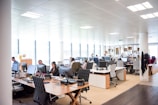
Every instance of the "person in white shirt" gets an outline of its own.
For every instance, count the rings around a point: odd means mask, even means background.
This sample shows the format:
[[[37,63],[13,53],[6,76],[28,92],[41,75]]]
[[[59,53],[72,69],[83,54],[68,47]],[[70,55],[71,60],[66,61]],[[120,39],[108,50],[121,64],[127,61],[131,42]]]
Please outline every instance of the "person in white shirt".
[[[82,67],[83,70],[86,70],[87,66],[87,59],[85,59],[85,60],[81,67]]]

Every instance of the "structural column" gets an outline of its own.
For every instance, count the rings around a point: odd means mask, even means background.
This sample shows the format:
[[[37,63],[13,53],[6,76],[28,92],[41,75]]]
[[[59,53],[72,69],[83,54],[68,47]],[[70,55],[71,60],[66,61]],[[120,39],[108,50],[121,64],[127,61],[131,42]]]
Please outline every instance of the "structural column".
[[[0,67],[0,96],[1,94],[0,99],[0,105],[12,105],[12,85],[11,81],[12,83],[11,76],[11,0],[0,0],[0,16],[1,14],[0,23],[0,56],[1,60]]]
[[[141,65],[141,56],[142,50],[144,54],[147,53],[148,53],[148,33],[147,32],[145,33],[140,33],[139,36],[139,41],[140,47],[139,45],[140,49],[140,80],[143,81],[148,81],[149,79],[149,74],[147,73],[149,73],[148,69],[143,73],[145,74],[142,74]]]

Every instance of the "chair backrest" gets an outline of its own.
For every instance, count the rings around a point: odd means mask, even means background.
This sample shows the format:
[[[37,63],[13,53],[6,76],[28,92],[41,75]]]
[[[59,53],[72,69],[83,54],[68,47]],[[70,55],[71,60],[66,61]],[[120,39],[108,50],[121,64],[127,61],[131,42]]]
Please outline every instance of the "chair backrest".
[[[133,68],[134,70],[139,69],[139,60],[135,60],[137,61],[133,61]]]
[[[117,63],[117,67],[124,67],[124,64],[122,60],[118,60]]]
[[[87,65],[86,69],[92,69],[93,66],[93,62],[88,62]]]
[[[110,76],[111,78],[116,77],[116,71],[115,73],[116,64],[111,64],[113,65],[109,65],[108,69],[110,70]]]
[[[45,92],[44,82],[43,81],[44,79],[43,78],[39,78],[39,77],[34,76],[32,77],[34,82],[35,88],[34,95],[33,96],[33,100],[36,102],[41,105],[46,105],[47,100],[49,97],[48,98],[48,93]]]
[[[72,68],[71,68],[73,73],[74,73],[78,72],[81,67],[81,66],[80,62],[75,62],[72,64]]]
[[[85,70],[80,69],[78,72],[78,79],[84,79],[87,83],[89,79],[90,70],[87,69]]]

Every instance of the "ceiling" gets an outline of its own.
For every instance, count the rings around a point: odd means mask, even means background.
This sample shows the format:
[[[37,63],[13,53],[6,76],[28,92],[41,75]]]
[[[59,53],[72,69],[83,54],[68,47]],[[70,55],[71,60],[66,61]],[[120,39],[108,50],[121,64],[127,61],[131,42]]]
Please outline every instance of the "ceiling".
[[[107,44],[116,44],[120,43],[129,44],[133,43],[136,44],[139,42],[139,34],[141,33],[148,32],[149,42],[150,43],[157,43],[158,41],[158,16],[157,18],[147,19],[146,20],[142,19],[139,15],[146,14],[153,12],[158,12],[158,0],[148,0],[150,3],[154,8],[150,9],[144,11],[134,12],[131,11],[126,8],[127,6],[132,5],[139,3],[146,2],[146,0],[118,0],[120,1],[112,0],[12,0],[12,12],[13,30],[15,25],[20,24],[26,25],[27,24],[34,24],[32,25],[39,24],[42,28],[42,25],[52,27],[52,28],[57,27],[64,28],[62,27],[71,28],[72,30],[72,34],[73,32],[74,27],[81,30],[79,26],[88,25],[93,26],[93,28],[86,31],[93,33],[97,33],[94,38],[100,37],[98,39],[104,39],[104,43]],[[30,11],[42,14],[43,16],[38,19],[34,19],[26,18],[19,15],[27,11]],[[113,33],[115,32],[120,33],[117,35],[111,35],[108,33]],[[129,36],[133,36],[135,38],[130,39],[126,38]]]

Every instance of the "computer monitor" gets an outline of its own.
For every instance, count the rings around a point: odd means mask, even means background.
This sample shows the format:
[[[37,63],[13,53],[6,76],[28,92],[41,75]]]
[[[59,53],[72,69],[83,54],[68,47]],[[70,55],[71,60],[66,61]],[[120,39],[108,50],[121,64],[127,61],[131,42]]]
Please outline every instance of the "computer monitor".
[[[70,65],[70,60],[68,59],[64,59],[63,62],[64,65]]]
[[[107,62],[103,61],[99,61],[98,66],[101,70],[102,69],[107,68]]]
[[[35,65],[34,65],[29,65],[27,70],[27,74],[33,75],[34,73],[35,75],[36,67]]]
[[[105,56],[104,59],[106,61],[111,61],[111,58],[107,56]]]
[[[124,62],[127,62],[127,58],[122,58],[120,59]]]
[[[37,65],[37,71],[41,73],[46,73],[46,65]]]
[[[23,71],[27,70],[27,63],[26,62],[22,62],[21,65]]]

